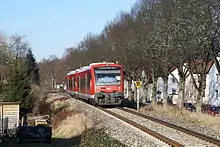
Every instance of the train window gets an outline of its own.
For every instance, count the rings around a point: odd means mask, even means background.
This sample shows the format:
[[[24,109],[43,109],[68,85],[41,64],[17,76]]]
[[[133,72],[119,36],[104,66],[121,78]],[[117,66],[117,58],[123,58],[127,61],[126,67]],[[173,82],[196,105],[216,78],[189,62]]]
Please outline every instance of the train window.
[[[110,68],[106,68],[102,67],[103,68],[95,68],[95,75],[96,85],[117,85],[121,83],[121,69],[116,67],[112,68],[114,67]]]
[[[72,78],[70,78],[69,81],[69,88],[72,89]]]
[[[67,87],[69,90],[69,78],[67,78]]]
[[[91,87],[90,86],[91,75],[90,72],[88,72],[87,77],[87,85],[86,83],[87,87]]]
[[[76,86],[75,77],[73,77],[73,86],[75,89]]]
[[[91,79],[91,72],[89,71],[87,75],[88,77],[89,82]]]
[[[83,90],[85,89],[85,77],[80,77],[80,89]]]
[[[77,80],[78,84],[79,89],[80,87],[80,79],[78,75],[78,82]],[[77,83],[76,82],[76,84],[77,84]]]
[[[74,86],[74,77],[72,77],[72,89]]]
[[[119,82],[121,80],[121,76],[115,76],[115,77]]]

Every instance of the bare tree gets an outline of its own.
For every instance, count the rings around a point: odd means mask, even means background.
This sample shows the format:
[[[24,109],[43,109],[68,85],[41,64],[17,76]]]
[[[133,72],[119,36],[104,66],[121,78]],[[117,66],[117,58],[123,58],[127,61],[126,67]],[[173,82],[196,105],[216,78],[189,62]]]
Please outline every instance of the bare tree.
[[[210,65],[210,63],[213,58],[213,47],[212,38],[214,21],[213,16],[214,12],[220,9],[220,3],[214,0],[212,1],[196,1],[192,2],[187,10],[190,14],[191,12],[191,17],[187,18],[192,22],[193,26],[190,31],[194,33],[192,42],[191,43],[191,51],[193,54],[193,56],[191,56],[191,60],[188,64],[189,70],[195,87],[198,93],[197,96],[197,102],[196,106],[197,108],[197,112],[201,112],[201,106],[203,98],[205,94],[206,83],[206,79],[207,71]],[[196,80],[194,76],[196,73],[198,80]]]
[[[181,107],[183,106],[185,95],[185,79],[190,75],[195,77],[195,72],[200,78],[198,82],[194,77],[194,83],[198,93],[198,105],[200,105],[202,94],[205,88],[206,70],[209,65],[210,60],[217,55],[216,49],[220,46],[215,42],[219,42],[219,19],[216,14],[219,14],[219,0],[206,0],[202,1],[196,0],[183,1],[179,0],[139,0],[134,6],[129,13],[122,12],[114,19],[108,23],[100,34],[96,34],[88,33],[78,46],[75,46],[69,49],[61,59],[49,60],[45,60],[39,64],[41,64],[41,73],[45,79],[50,78],[47,73],[53,73],[56,75],[56,79],[63,79],[66,72],[93,62],[102,61],[117,61],[123,65],[126,71],[126,78],[129,80],[136,80],[141,78],[141,72],[144,70],[148,78],[147,77],[146,84],[148,80],[153,82],[153,88],[152,99],[155,100],[156,90],[156,83],[159,76],[163,77],[164,81],[164,100],[166,105],[167,96],[168,96],[167,90],[168,86],[168,75],[173,67],[177,67],[180,79],[179,84],[179,98],[181,101]],[[213,40],[213,30],[216,30],[215,40]],[[144,87],[147,88],[147,83]],[[195,63],[199,63],[201,66]]]

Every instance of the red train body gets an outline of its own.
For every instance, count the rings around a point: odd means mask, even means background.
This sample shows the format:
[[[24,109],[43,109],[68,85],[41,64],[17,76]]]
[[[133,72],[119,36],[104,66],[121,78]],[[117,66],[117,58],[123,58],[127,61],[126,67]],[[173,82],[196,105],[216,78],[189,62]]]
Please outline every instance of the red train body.
[[[124,98],[124,71],[122,66],[118,64],[112,63],[93,63],[88,66],[83,67],[83,68],[72,71],[67,74],[66,79],[68,80],[67,85],[67,92],[72,95],[80,98],[85,99],[93,103],[95,103],[99,105],[120,105]]]

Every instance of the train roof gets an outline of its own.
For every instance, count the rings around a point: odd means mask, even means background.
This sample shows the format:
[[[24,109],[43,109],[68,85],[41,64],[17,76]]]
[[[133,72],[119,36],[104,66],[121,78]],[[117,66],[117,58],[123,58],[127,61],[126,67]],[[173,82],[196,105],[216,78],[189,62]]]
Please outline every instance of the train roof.
[[[73,70],[67,73],[67,76],[74,74],[81,69],[75,69],[77,70]]]
[[[113,62],[98,62],[96,63],[91,63],[89,66],[97,65],[102,64],[116,64]]]
[[[96,65],[109,64],[117,64],[119,63],[109,62],[95,62],[97,63],[92,63],[88,65],[90,66],[83,66],[82,68],[71,71],[68,73],[67,72],[67,76],[70,75],[75,74],[78,70],[78,72],[82,72],[88,70],[93,66]]]
[[[81,68],[78,72],[82,72],[90,69],[90,66],[85,66]]]
[[[71,71],[67,73],[67,76],[71,75],[75,73],[75,71]]]
[[[116,64],[113,62],[95,62],[97,63],[92,63],[88,65],[90,66],[85,66],[80,69],[79,72],[81,72],[91,69],[92,66],[96,65],[109,64]]]

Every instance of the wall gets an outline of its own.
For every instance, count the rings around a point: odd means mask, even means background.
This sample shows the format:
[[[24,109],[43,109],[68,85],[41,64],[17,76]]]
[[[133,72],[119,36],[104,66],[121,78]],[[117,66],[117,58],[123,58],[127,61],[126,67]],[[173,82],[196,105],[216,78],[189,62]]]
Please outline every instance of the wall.
[[[213,64],[212,68],[210,70],[209,83],[210,81],[209,92],[210,90],[209,95],[210,103],[211,105],[215,105],[220,106],[220,77],[215,64]],[[218,96],[216,96],[216,91],[218,91]],[[218,80],[217,82],[217,78],[216,74],[218,74]]]
[[[19,105],[17,104],[3,104],[3,118],[4,120],[8,119],[7,124],[6,124],[8,128],[8,129],[12,129],[16,127],[15,126],[17,127],[19,124]],[[2,104],[0,107],[0,114],[2,114]],[[1,117],[2,119],[2,116]]]
[[[168,77],[168,95],[172,95],[175,89],[175,94],[178,94],[179,90],[179,83],[178,85],[179,79],[178,70],[176,69],[172,72],[173,76],[170,74]],[[163,99],[164,84],[164,82],[162,78],[160,76],[157,80],[157,91],[160,91],[161,92],[161,96]]]
[[[179,90],[179,83],[178,85],[179,81],[179,78],[178,71],[176,68],[172,73],[173,75],[170,74],[168,77],[168,93],[169,95],[174,94],[178,94]]]
[[[191,103],[195,103],[196,101],[197,95],[197,91],[192,81],[193,81],[191,76],[189,75],[190,76],[186,77],[185,86],[185,98],[186,102]],[[176,68],[172,73],[173,75],[170,74],[168,77],[168,95],[172,95],[175,89],[176,93],[174,94],[178,94],[179,92],[179,79],[180,79],[178,74],[178,70]],[[203,99],[203,103],[208,103],[209,101],[209,95],[210,91],[209,84],[210,86],[209,74],[207,74],[206,80],[206,84],[205,95]],[[163,93],[164,89],[163,87],[164,83],[162,78],[160,76],[157,81],[157,91],[161,91],[162,92],[161,97],[163,97]],[[198,78],[197,74],[192,74],[195,79],[198,86]],[[174,81],[173,79],[174,77]]]

